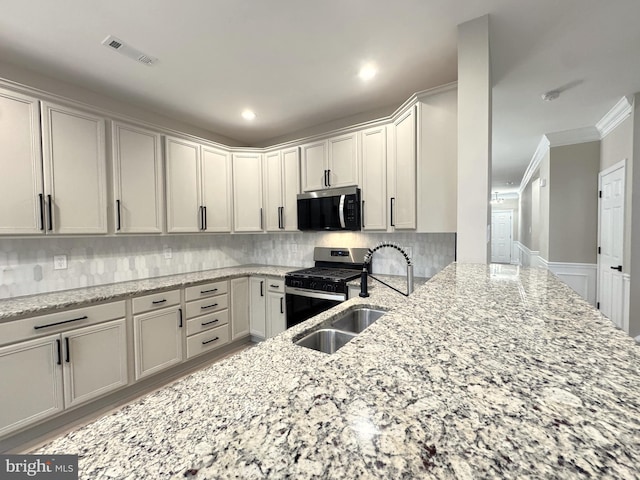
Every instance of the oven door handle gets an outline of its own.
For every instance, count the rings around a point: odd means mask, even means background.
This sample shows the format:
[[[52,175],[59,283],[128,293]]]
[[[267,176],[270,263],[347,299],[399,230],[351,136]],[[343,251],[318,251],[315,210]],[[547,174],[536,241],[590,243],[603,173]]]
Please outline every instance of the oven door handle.
[[[339,219],[341,228],[345,229],[346,227],[344,214],[345,200],[346,195],[341,195],[340,197],[339,212]]]
[[[328,300],[341,301],[346,301],[346,295],[339,293],[331,293],[327,292],[317,291],[302,289],[291,287],[286,287],[285,292],[288,295],[295,295],[313,298],[324,299]]]

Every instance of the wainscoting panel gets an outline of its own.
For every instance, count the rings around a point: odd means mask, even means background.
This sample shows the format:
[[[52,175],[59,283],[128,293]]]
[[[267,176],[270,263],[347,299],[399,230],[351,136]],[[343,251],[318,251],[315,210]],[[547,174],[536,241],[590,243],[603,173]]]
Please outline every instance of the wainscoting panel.
[[[548,262],[541,258],[543,264],[559,278],[563,281],[592,305],[596,307],[597,264],[574,263]]]

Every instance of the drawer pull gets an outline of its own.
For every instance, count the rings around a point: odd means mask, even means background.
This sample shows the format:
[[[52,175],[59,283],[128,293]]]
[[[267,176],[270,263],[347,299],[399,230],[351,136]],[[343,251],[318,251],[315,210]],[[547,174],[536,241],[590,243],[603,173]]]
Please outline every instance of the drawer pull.
[[[205,345],[213,342],[220,339],[219,338],[217,335],[216,337],[212,339],[207,341],[203,341],[202,344],[203,345]]]
[[[61,343],[60,339],[56,339],[57,349],[57,365],[61,365],[62,363],[61,344]]]
[[[280,288],[280,285],[271,284],[270,287],[273,288]]]
[[[69,337],[65,337],[66,353],[66,357],[65,361],[68,363],[70,363],[70,350],[69,341]]]
[[[219,319],[215,319],[213,320],[208,322],[202,323],[201,322],[201,326],[205,326],[216,323],[217,322],[219,322]]]
[[[205,306],[201,306],[201,308],[202,310],[212,308],[218,306],[218,303],[214,303],[216,304],[213,304]]]
[[[58,322],[53,323],[44,325],[34,326],[35,331],[36,330],[49,327],[65,324],[82,320],[88,319],[88,315],[87,317],[86,315],[81,317],[64,321]]]
[[[203,294],[210,293],[218,291],[218,288],[212,288],[214,289],[205,290],[201,290],[200,293]]]
[[[180,308],[178,309],[179,317],[179,328],[182,328],[183,326],[183,313],[182,308]]]
[[[164,303],[168,300],[165,299],[161,299],[163,300],[152,301],[152,305],[153,304],[155,305]]]

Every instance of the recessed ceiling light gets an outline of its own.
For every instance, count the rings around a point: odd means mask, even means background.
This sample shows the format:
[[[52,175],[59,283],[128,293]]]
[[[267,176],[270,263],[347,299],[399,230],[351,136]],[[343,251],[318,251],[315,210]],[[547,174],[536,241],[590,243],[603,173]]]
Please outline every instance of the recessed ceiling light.
[[[366,81],[370,80],[376,75],[377,71],[375,65],[371,64],[365,64],[360,70],[358,76],[359,76],[361,80]]]
[[[250,121],[255,119],[256,118],[256,114],[251,110],[247,109],[242,112],[242,117],[246,120]]]

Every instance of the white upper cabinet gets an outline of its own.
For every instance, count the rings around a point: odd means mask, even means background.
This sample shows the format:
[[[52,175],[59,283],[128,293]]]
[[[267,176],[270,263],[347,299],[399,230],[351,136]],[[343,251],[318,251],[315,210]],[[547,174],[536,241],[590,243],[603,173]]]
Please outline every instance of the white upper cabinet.
[[[44,184],[47,206],[47,230],[57,234],[96,234],[107,233],[105,138],[105,120],[101,117],[66,107],[42,103]]]
[[[231,215],[232,207],[231,183],[232,176],[231,157],[228,152],[208,146],[201,146],[201,154],[202,200],[204,225],[202,230],[209,232],[230,232],[232,227]]]
[[[262,155],[258,153],[234,153],[232,157],[233,163],[233,188],[234,232],[258,232],[263,231],[264,225],[262,198]]]
[[[165,147],[167,186],[167,232],[172,233],[203,232],[231,232],[231,161],[229,153],[223,150],[173,137],[165,137]]]
[[[272,152],[265,154],[265,218],[267,231],[297,231],[297,195],[299,191],[299,149],[295,147],[280,151]]]
[[[165,137],[167,213],[167,232],[173,233],[201,232],[202,224],[202,207],[200,203],[200,146],[194,142],[172,137]]]
[[[362,180],[362,230],[387,230],[386,189],[387,185],[387,140],[386,125],[367,129],[361,132]]]
[[[0,209],[0,234],[41,234],[45,232],[44,205],[44,198],[40,136],[39,103],[37,99],[0,89],[0,173],[0,201],[2,205]]]
[[[301,146],[302,180],[302,190],[306,191],[321,190],[319,189],[359,185],[358,144],[358,133],[354,132]]]
[[[391,125],[391,144],[389,160],[388,192],[389,198],[389,223],[392,228],[399,229],[416,229],[416,106],[412,107],[398,117]]]
[[[161,143],[159,134],[138,127],[112,122],[112,150],[114,206],[114,229],[116,233],[161,233],[163,217]]]

